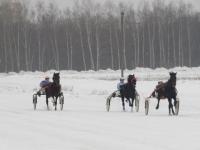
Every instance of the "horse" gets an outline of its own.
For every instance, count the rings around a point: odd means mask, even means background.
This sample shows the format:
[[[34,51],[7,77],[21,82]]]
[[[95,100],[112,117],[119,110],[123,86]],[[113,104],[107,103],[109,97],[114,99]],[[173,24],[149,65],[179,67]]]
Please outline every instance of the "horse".
[[[55,110],[57,110],[57,100],[60,95],[61,91],[60,78],[60,74],[58,73],[54,73],[53,76],[53,82],[50,82],[45,89],[46,98],[46,102],[47,108],[49,111],[48,98],[52,97],[53,99],[53,105],[55,106]]]
[[[171,72],[169,73],[170,77],[168,81],[164,83],[165,82],[160,81],[153,92],[152,93],[149,98],[152,97],[153,97],[157,98],[158,102],[156,108],[156,109],[160,109],[159,108],[160,99],[166,99],[167,97],[169,105],[168,106],[169,111],[169,115],[171,115],[171,110],[174,116],[175,114],[173,107],[172,100],[173,98],[174,102],[174,107],[176,107],[177,100],[177,96],[176,81],[176,74],[178,73]]]
[[[126,98],[128,100],[129,104],[129,106],[133,108],[134,101],[136,94],[136,88],[135,90],[136,84],[136,80],[134,76],[135,75],[129,75],[128,78],[128,82],[121,86],[120,92],[122,103],[123,111],[125,111],[125,107],[124,98]]]

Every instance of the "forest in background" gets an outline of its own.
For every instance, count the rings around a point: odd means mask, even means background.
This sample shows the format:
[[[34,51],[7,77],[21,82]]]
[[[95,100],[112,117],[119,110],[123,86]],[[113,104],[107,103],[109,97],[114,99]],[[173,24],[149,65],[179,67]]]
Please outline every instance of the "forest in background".
[[[191,4],[182,2],[174,3],[165,3],[164,0],[156,0],[151,3],[146,2],[135,9],[134,4],[122,3],[115,4],[110,1],[103,3],[98,3],[91,0],[75,1],[73,5],[64,9],[60,9],[57,5],[50,3],[46,5],[42,1],[37,3],[32,9],[28,4],[22,1],[12,1],[0,0],[0,72],[18,72],[22,70],[27,71],[44,71],[52,69],[59,70],[97,70],[111,68],[109,69],[118,70],[122,64],[128,69],[133,69],[137,67],[142,67],[155,68],[160,67],[171,68],[177,66],[183,66],[194,67],[200,65],[200,13],[194,10]],[[121,25],[121,12],[124,11],[124,25],[122,29]]]

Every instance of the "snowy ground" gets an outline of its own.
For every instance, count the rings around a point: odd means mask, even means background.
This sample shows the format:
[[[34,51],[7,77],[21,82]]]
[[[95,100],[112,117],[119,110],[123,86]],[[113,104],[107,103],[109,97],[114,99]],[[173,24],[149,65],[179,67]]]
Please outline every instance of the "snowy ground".
[[[46,75],[52,75],[53,70],[45,73],[37,72],[25,72],[4,74],[0,74],[0,150],[93,150],[179,150],[200,150],[200,143],[199,145],[200,134],[200,80],[198,80],[200,76],[200,68],[175,68],[173,70],[178,72],[178,78],[177,87],[181,103],[179,116],[168,116],[168,102],[165,100],[161,101],[159,110],[155,110],[156,100],[152,99],[150,106],[150,111],[148,116],[144,116],[144,98],[148,96],[154,88],[158,80],[162,79],[166,81],[168,77],[168,72],[172,70],[158,69],[154,70],[138,69],[131,71],[126,70],[125,75],[134,72],[138,79],[137,89],[141,97],[140,113],[133,112],[131,113],[127,105],[127,111],[122,113],[121,101],[116,98],[111,102],[111,112],[106,112],[105,105],[106,98],[115,88],[121,71],[114,71],[110,70],[95,72],[91,71],[85,72],[65,71],[61,71],[61,82],[65,98],[64,111],[47,111],[44,97],[39,98],[37,111],[33,111],[32,98],[33,89],[37,88],[39,82]]]

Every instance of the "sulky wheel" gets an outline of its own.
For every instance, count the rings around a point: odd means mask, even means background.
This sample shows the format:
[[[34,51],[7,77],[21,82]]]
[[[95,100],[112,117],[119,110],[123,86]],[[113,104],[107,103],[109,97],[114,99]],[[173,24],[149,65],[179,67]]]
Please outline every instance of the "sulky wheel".
[[[62,92],[59,98],[60,105],[60,109],[63,110],[64,100],[64,96]]]
[[[145,115],[148,115],[149,109],[149,100],[147,98],[145,101]]]
[[[108,113],[110,109],[110,102],[112,97],[112,93],[106,100],[106,109]]]
[[[34,94],[33,97],[33,106],[34,110],[36,110],[37,100],[37,94]]]
[[[175,115],[178,115],[179,114],[179,110],[180,102],[178,98],[175,106]]]
[[[135,106],[136,112],[139,112],[139,105],[140,99],[139,95],[136,95],[135,102]]]

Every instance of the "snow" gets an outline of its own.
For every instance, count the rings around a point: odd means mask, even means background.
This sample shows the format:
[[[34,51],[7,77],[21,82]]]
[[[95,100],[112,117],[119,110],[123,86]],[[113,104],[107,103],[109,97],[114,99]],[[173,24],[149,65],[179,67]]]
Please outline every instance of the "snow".
[[[139,113],[131,112],[126,103],[126,112],[123,112],[120,99],[116,98],[112,100],[110,112],[106,112],[105,104],[107,96],[116,89],[116,85],[119,79],[120,71],[106,70],[101,70],[97,72],[93,71],[84,71],[80,72],[74,71],[60,71],[61,75],[61,82],[63,91],[65,98],[64,111],[55,111],[53,110],[47,111],[45,103],[45,99],[42,95],[38,100],[37,110],[33,111],[32,97],[33,91],[37,88],[40,81],[47,75],[52,76],[54,70],[46,72],[26,72],[22,71],[19,73],[0,73],[0,150],[68,150],[130,150],[134,149],[141,150],[175,150],[179,149],[184,150],[199,150],[200,146],[199,141],[200,137],[200,133],[199,129],[200,125],[200,95],[199,91],[200,87],[200,68],[189,68],[184,67],[169,69],[159,68],[154,70],[146,68],[138,68],[134,70],[126,70],[125,73],[126,78],[128,74],[135,74],[138,80],[137,85],[137,90],[141,97]],[[180,114],[177,116],[168,116],[168,104],[167,100],[160,101],[160,110],[155,110],[156,103],[156,99],[151,99],[149,115],[145,117],[144,110],[144,98],[150,94],[159,80],[167,81],[169,71],[176,71],[178,79],[177,84],[178,93],[180,100]]]

